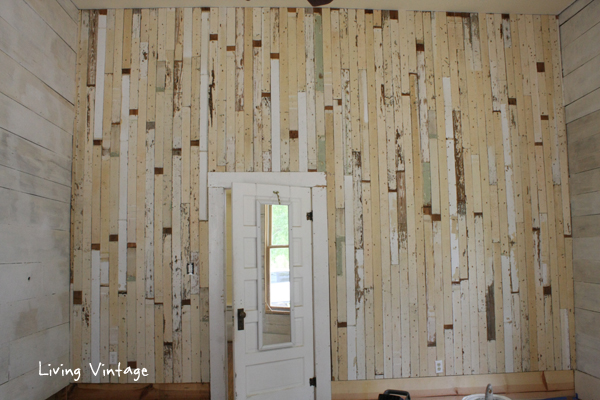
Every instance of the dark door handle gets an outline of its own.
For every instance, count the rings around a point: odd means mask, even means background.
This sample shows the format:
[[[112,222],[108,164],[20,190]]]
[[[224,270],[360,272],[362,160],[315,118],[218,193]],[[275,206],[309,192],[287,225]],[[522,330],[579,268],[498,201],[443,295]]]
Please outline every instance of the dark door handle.
[[[237,312],[238,320],[238,330],[244,330],[244,320],[246,316],[246,314],[243,308],[239,308]]]

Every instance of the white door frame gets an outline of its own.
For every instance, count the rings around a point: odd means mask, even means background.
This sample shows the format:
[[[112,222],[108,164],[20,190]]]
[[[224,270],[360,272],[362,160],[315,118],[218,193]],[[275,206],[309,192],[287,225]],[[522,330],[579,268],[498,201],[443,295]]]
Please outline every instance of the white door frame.
[[[226,197],[225,190],[232,188],[233,182],[291,186],[312,188],[313,222],[312,226],[313,262],[313,311],[314,331],[315,375],[317,379],[316,400],[331,400],[331,376],[330,343],[328,247],[327,227],[326,174],[314,172],[307,173],[299,172],[282,173],[276,172],[260,172],[238,173],[210,172],[208,176],[209,214],[209,300],[210,364],[210,383],[211,399],[227,399],[227,371],[226,312],[226,273],[225,269],[226,233],[225,219],[226,215]]]

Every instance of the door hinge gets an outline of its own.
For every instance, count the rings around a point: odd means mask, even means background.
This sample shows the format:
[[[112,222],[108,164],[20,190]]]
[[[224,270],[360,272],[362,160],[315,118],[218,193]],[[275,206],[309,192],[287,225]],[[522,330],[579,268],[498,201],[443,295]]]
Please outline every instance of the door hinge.
[[[307,220],[312,221],[313,219],[313,211],[311,211],[307,213],[306,216]]]
[[[316,387],[317,385],[316,377],[312,377],[314,378],[310,378],[309,381],[310,386],[312,386]]]

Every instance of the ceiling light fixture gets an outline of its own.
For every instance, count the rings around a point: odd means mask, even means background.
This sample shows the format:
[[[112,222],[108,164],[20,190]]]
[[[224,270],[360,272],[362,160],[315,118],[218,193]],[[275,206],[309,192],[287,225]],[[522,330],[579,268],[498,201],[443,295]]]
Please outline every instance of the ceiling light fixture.
[[[308,0],[309,3],[314,7],[318,7],[330,4],[334,0]]]

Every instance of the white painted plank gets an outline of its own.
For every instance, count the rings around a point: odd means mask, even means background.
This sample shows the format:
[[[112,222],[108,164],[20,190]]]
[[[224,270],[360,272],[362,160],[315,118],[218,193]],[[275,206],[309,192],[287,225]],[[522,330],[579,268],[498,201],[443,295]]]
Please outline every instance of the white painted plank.
[[[597,73],[600,67],[600,54],[583,65],[564,77],[564,100],[565,104],[570,104],[600,87],[600,79]]]
[[[55,153],[48,149],[33,142],[28,138],[24,138],[0,128],[0,165],[31,175],[68,188],[71,186],[71,159]],[[45,121],[38,127],[43,129],[51,124]],[[38,128],[35,124],[32,129]],[[0,98],[0,107],[2,106],[2,102]],[[17,104],[9,100],[13,104]],[[69,144],[68,148],[72,148]]]
[[[94,115],[99,117],[94,118],[94,140],[102,140],[102,129],[103,117],[104,93],[104,78],[106,49],[106,23],[107,15],[98,15],[97,43],[96,68],[96,76],[95,80],[96,86],[96,97]]]
[[[100,250],[92,250],[91,277],[91,294],[90,298],[91,304],[91,316],[90,320],[91,340],[91,363],[96,366],[97,366],[100,361],[100,261]],[[97,375],[92,374],[92,383],[99,383],[101,378]]]
[[[71,133],[73,129],[74,111],[73,105],[57,93],[47,86],[34,75],[22,67],[5,53],[0,51],[0,92],[16,101],[63,130]]]
[[[313,209],[313,280],[314,304],[329,304],[329,274],[328,257],[327,218],[326,195],[326,188],[322,187],[316,187],[312,189]],[[315,356],[315,372],[319,382],[316,389],[316,396],[317,400],[331,399],[331,384],[329,378],[331,374],[330,345],[330,335],[317,335],[315,338],[315,347],[317,350]],[[329,307],[315,307],[314,314],[314,320],[315,326],[327,326],[330,324],[329,313]]]
[[[307,172],[308,168],[308,148],[307,125],[307,92],[298,92],[298,136],[299,144],[298,142],[299,150],[299,172]]]
[[[69,210],[64,203],[6,189],[0,188],[0,215],[0,221],[4,224],[18,225],[34,227],[41,229],[53,229],[57,230],[68,231],[70,226],[69,217]]]
[[[75,70],[62,59],[58,59],[54,54],[49,54],[34,43],[30,39],[23,35],[2,18],[0,18],[0,50],[4,52],[29,71],[35,75],[54,90],[70,101],[74,101],[73,97],[75,92]]]
[[[597,39],[600,33],[600,24],[597,24],[577,38],[577,39],[562,48],[563,74],[567,75],[596,56],[600,53],[600,47],[596,45],[597,43]]]
[[[2,151],[0,151],[0,187],[23,193],[61,202],[66,204],[70,203],[71,190],[69,186],[63,185],[26,173],[20,171],[3,165],[3,163],[9,164],[11,160],[3,159],[1,155]]]
[[[573,2],[560,13],[559,18],[559,24],[561,25],[565,23],[591,2],[594,0],[577,0]]]
[[[600,22],[600,2],[588,0],[581,0],[576,2],[570,7],[562,13],[559,19],[563,19],[570,14],[573,16],[566,21],[559,21],[560,25],[561,47],[567,46],[595,25]],[[576,13],[572,13],[578,8],[579,9]]]
[[[69,303],[69,288],[65,286],[60,292],[51,293],[43,296],[38,292],[36,296],[28,299],[10,302],[3,302],[0,306],[0,315],[2,315],[3,322],[0,326],[0,347],[6,346],[11,342],[20,338],[69,322],[69,309],[60,305]],[[5,366],[8,370],[8,362]]]
[[[281,155],[280,146],[281,142],[280,121],[280,108],[279,67],[279,59],[271,59],[271,136],[272,172],[279,172],[281,168]]]
[[[0,93],[0,126],[6,130],[0,134],[9,132],[21,138],[22,142],[28,141],[39,146],[44,150],[48,150],[56,154],[54,157],[56,164],[69,171],[69,176],[66,182],[69,186],[71,181],[70,177],[72,153],[72,140],[71,130],[66,131],[48,121],[34,112],[5,95]],[[40,135],[39,132],[44,132],[44,135]],[[54,166],[48,165],[48,169]],[[27,120],[27,124],[22,123]]]
[[[347,322],[347,328],[346,332],[347,338],[347,348],[348,380],[355,380],[357,376],[356,362],[357,354],[356,329],[356,310],[355,303],[356,291],[355,286],[356,282],[355,271],[355,262],[354,255],[355,251],[354,244],[354,222],[353,179],[352,175],[344,176],[344,194],[346,207],[345,208],[345,230],[346,288]]]
[[[63,339],[69,337],[69,324],[63,324],[58,326],[18,339],[10,343],[10,352],[9,377],[15,378],[32,370],[39,368],[39,361],[45,364],[49,361],[69,352],[69,341]]]
[[[67,70],[70,68],[74,76],[75,71],[76,57],[75,51],[76,47],[72,47],[64,41],[36,11],[23,0],[17,0],[2,3],[3,7],[0,8],[0,16],[31,42],[35,46],[44,52]],[[73,35],[73,43],[76,44],[77,35],[76,31],[70,34]],[[74,91],[68,101],[74,102]]]
[[[225,313],[226,309],[225,272],[223,267],[225,260],[224,248],[222,244],[226,242],[225,233],[225,207],[226,201],[224,188],[209,188],[209,230],[212,238],[209,242],[209,285],[210,289],[209,316],[211,322],[209,326],[210,332],[210,361],[211,398],[222,399],[227,399],[227,353]]]
[[[40,376],[38,370],[35,369],[29,372],[9,381],[5,384],[0,386],[0,398],[4,399],[19,400],[26,400],[34,398],[44,399],[49,397],[68,385],[70,377],[64,377],[60,376],[51,378],[44,376]],[[67,352],[52,360],[46,362],[55,365],[70,365],[69,353]],[[27,387],[27,390],[22,389]]]
[[[121,91],[122,95],[121,108],[120,132],[119,177],[118,230],[118,291],[126,291],[127,252],[127,222],[128,200],[128,192],[127,188],[128,182],[128,159],[129,123],[129,98],[130,76],[126,74],[122,76],[122,86]]]
[[[77,50],[77,23],[73,21],[67,12],[54,0],[25,0],[26,2],[51,29],[65,42],[75,51]]]
[[[202,221],[208,221],[208,153],[205,151],[200,151],[199,156],[199,192],[198,196],[199,206],[199,219]]]
[[[77,6],[75,6],[71,0],[56,0],[67,13],[71,18],[73,21],[77,22],[79,14],[79,12]]]

